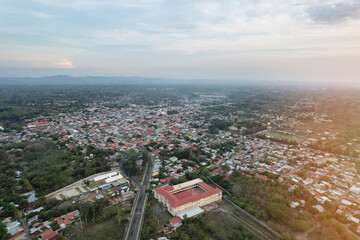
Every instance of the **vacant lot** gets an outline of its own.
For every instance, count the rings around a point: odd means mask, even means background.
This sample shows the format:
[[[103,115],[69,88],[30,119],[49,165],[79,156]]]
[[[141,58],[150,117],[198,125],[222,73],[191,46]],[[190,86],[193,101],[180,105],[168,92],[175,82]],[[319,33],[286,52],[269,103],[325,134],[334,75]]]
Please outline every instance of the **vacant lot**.
[[[124,234],[124,224],[120,224],[116,216],[106,220],[99,223],[93,224],[86,227],[77,235],[71,238],[71,239],[76,240],[90,240],[88,239],[97,240],[117,240],[122,239],[122,238]]]
[[[297,142],[301,140],[302,139],[296,138],[298,137],[289,136],[281,134],[269,132],[268,133],[264,134],[268,137],[280,139],[283,139],[289,141],[295,141]]]

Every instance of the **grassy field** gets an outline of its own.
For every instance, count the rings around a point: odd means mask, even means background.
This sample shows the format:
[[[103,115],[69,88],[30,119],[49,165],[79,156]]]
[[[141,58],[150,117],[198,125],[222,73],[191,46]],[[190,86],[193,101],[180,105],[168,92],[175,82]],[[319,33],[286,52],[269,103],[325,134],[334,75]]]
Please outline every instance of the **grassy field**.
[[[97,240],[117,240],[122,239],[122,238],[124,234],[124,225],[119,223],[117,217],[115,216],[111,218],[101,222],[85,227],[80,233],[70,239],[75,240],[90,240],[88,239]]]
[[[296,137],[290,136],[285,135],[276,133],[268,132],[269,133],[264,134],[268,137],[280,139],[283,139],[289,141],[295,141],[297,142],[301,140],[301,139]]]
[[[97,188],[103,184],[102,182],[91,182],[88,187],[88,188],[92,189]]]

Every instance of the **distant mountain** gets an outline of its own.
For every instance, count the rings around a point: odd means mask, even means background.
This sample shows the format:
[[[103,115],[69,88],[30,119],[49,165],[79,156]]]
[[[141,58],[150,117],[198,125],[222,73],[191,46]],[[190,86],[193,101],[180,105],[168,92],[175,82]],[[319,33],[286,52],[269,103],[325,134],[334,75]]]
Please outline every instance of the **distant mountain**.
[[[49,76],[36,78],[28,77],[6,77],[0,78],[0,85],[123,85],[154,84],[174,84],[178,85],[189,84],[221,84],[221,81],[211,80],[185,80],[177,79],[155,78],[146,78],[134,76],[124,77],[112,77],[94,76],[76,77],[65,75],[57,75],[55,76]]]
[[[54,86],[59,85],[205,85],[230,86],[234,85],[241,86],[247,86],[280,87],[288,87],[333,88],[341,87],[342,88],[354,88],[359,89],[360,85],[356,83],[350,83],[340,82],[336,83],[316,82],[295,82],[287,81],[289,82],[279,81],[239,80],[190,79],[181,79],[159,78],[149,78],[133,76],[116,76],[112,77],[96,76],[91,76],[75,77],[67,75],[54,75],[56,76],[34,77],[4,77],[0,78],[0,86],[11,85],[31,86],[40,85],[50,85]]]

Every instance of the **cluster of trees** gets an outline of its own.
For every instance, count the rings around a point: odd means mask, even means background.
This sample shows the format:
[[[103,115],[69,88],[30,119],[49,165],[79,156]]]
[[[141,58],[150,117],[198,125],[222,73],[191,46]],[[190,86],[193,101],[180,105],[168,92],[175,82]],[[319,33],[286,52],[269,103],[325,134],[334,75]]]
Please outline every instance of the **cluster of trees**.
[[[153,197],[153,195],[149,195],[148,202],[148,203],[145,210],[144,220],[143,227],[141,233],[141,239],[144,240],[152,239],[153,237],[157,232],[157,224],[158,216],[155,216],[153,208],[154,210],[155,201],[156,201]]]
[[[172,115],[177,114],[180,112],[178,111],[174,109],[175,110],[168,110],[167,113],[168,115]]]
[[[0,222],[0,239],[3,240],[9,240],[7,239],[11,238],[11,234],[7,233],[7,231],[6,227],[4,223]]]
[[[148,161],[148,154],[145,152],[140,153],[142,154],[131,154],[129,158],[122,164],[124,164],[124,168],[127,172],[129,175],[134,176],[141,174],[142,174],[143,171]],[[137,164],[136,162],[141,159],[142,161],[141,169]]]
[[[358,239],[357,237],[349,233],[344,225],[333,218],[330,219],[327,219],[320,222],[320,227],[317,228],[312,231],[308,235],[310,239],[333,240],[343,239],[346,240],[353,240]]]
[[[210,121],[210,125],[208,129],[210,134],[218,133],[219,130],[226,130],[233,124],[230,122],[225,120],[219,119],[214,119]]]
[[[135,158],[135,159],[131,157],[132,158],[130,158],[125,161],[124,162],[124,168],[128,175],[129,174],[131,176],[135,176],[139,174],[140,173],[140,169],[138,167],[136,161],[139,159]]]
[[[291,192],[288,191],[288,186],[277,182],[267,181],[246,176],[236,172],[234,172],[229,179],[224,179],[224,175],[220,174],[212,178],[232,194],[231,199],[242,208],[259,219],[266,221],[270,221],[275,223],[283,228],[279,228],[280,232],[285,228],[291,233],[308,231],[314,219],[313,215],[319,212],[314,208],[312,206],[317,204],[316,200],[304,189],[301,186]],[[290,207],[291,199],[303,199],[306,201],[304,213],[300,213]]]
[[[28,190],[21,179],[16,178],[15,171],[19,169],[16,163],[10,161],[7,152],[0,148],[0,199],[2,199],[1,205],[5,211],[0,215],[4,217],[15,216],[16,212],[16,208],[9,203],[14,202],[20,205],[20,208],[24,208],[27,204],[26,198],[20,195]]]
[[[177,157],[179,159],[186,159],[198,164],[206,160],[205,159],[205,158],[209,158],[213,155],[210,153],[206,152],[203,150],[202,149],[192,150],[190,148],[187,148],[183,149],[176,149],[172,151],[166,150],[161,151],[159,154],[164,158],[169,158],[173,156]],[[193,163],[187,163],[192,165],[190,166],[195,166],[191,164]]]
[[[76,148],[72,150],[65,148],[59,148],[53,142],[47,141],[39,141],[37,142],[24,142],[5,145],[0,148],[0,199],[2,199],[2,205],[4,209],[2,216],[10,216],[14,217],[16,214],[16,208],[9,203],[13,202],[20,205],[20,209],[25,208],[28,204],[26,198],[20,195],[34,189],[37,193],[38,197],[49,193],[83,178],[96,173],[111,170],[107,163],[106,156],[113,154],[113,152],[99,149],[92,147],[88,147],[87,152],[94,154],[93,159],[86,161],[81,150]],[[21,176],[17,177],[15,172],[20,170]]]
[[[283,138],[267,137],[266,135],[262,134],[263,135],[259,135],[256,137],[263,139],[268,139],[272,141],[284,144],[290,145],[294,145],[294,146],[298,145],[298,141],[286,139],[287,138]]]
[[[12,109],[14,108],[10,107],[8,108],[0,108],[0,123],[2,123],[4,128],[5,128],[5,131],[9,131],[11,129],[21,130],[22,128],[25,124],[25,120],[28,119],[33,118],[37,116],[42,113],[41,109],[35,110],[23,109],[25,110]]]
[[[356,151],[357,150],[350,145],[347,145],[345,142],[337,140],[333,140],[328,142],[318,141],[314,143],[309,144],[308,147],[313,149],[327,152],[349,156],[355,157],[358,158],[360,154]]]
[[[247,135],[248,134],[253,134],[266,129],[266,127],[263,123],[256,121],[241,121],[241,122],[236,124],[236,127],[240,129],[243,128],[245,128],[246,129],[242,131],[242,133]]]
[[[99,149],[92,146],[88,147],[87,152],[94,155],[93,159],[86,161],[84,159],[84,155],[78,148],[70,151],[66,148],[59,149],[54,143],[47,141],[41,141],[43,142],[29,143],[25,143],[23,147],[23,154],[16,160],[22,167],[25,170],[23,174],[33,187],[39,194],[46,194],[70,184],[87,176],[97,173],[110,170],[105,157],[113,153]]]
[[[80,205],[80,214],[83,221],[85,225],[87,225],[91,223],[95,223],[96,221],[100,221],[104,219],[105,219],[105,217],[103,213],[103,210],[107,203],[107,200],[103,199],[96,201],[93,203],[84,203]]]
[[[192,173],[186,172],[187,173],[183,176],[177,179],[175,178],[171,179],[170,183],[173,185],[179,184],[181,183],[195,179],[199,177],[199,174],[195,172],[190,172]]]
[[[233,149],[237,144],[233,141],[225,141],[227,142],[217,144],[215,145],[211,145],[211,148],[214,149],[218,150],[218,153],[221,154],[222,154],[226,152],[231,152]]]

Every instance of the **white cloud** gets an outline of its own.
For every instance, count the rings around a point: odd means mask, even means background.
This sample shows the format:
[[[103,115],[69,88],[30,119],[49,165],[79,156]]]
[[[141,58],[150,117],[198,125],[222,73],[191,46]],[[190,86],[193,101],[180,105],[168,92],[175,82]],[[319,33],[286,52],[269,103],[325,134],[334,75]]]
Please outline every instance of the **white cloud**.
[[[343,60],[353,59],[357,64],[360,53],[360,23],[357,13],[357,8],[351,9],[345,0],[229,0],[217,1],[213,0],[179,1],[142,0],[138,1],[128,0],[124,1],[112,0],[32,0],[41,4],[41,12],[31,10],[37,8],[22,9],[33,16],[39,18],[51,18],[50,12],[62,17],[36,25],[19,24],[18,26],[0,23],[0,34],[18,36],[20,44],[9,49],[0,44],[0,52],[3,47],[5,52],[0,54],[0,65],[7,66],[14,64],[39,67],[73,67],[72,60],[83,69],[87,66],[90,70],[97,66],[106,70],[133,69],[135,75],[138,69],[152,69],[162,75],[160,66],[166,66],[175,74],[189,69],[188,74],[195,73],[195,68],[203,70],[207,68],[218,69],[217,76],[221,76],[221,70],[229,76],[238,74],[242,71],[254,71],[254,75],[258,74],[255,68],[263,69],[267,73],[275,72],[270,68],[280,71],[283,65],[297,73],[301,70],[302,74],[306,75],[306,69],[295,64],[303,65],[312,71],[318,66],[324,68],[326,62],[331,62],[333,68],[327,69],[330,73],[337,63],[341,66]],[[332,17],[336,18],[336,24],[328,24]],[[27,45],[29,41],[36,42],[37,46]],[[339,71],[350,70],[343,67]],[[306,61],[312,64],[305,64],[301,61]],[[330,12],[335,14],[329,18]],[[62,50],[65,45],[68,49]],[[212,71],[203,71],[207,74]]]
[[[88,53],[88,51],[82,49],[76,48],[56,47],[37,45],[30,45],[26,46],[20,45],[0,45],[0,67],[7,68],[72,68],[77,67],[67,59],[75,59],[78,57]]]
[[[55,16],[51,15],[45,13],[34,11],[29,11],[28,14],[35,17],[45,19],[50,19],[55,18],[53,17]]]
[[[107,7],[112,6],[124,8],[142,8],[150,6],[150,5],[159,3],[163,0],[140,0],[136,1],[130,0],[121,1],[117,0],[34,0],[37,2],[42,4],[56,7],[71,8],[79,8],[81,9],[88,8]]]
[[[8,14],[14,15],[12,14],[23,15],[27,15],[38,18],[46,19],[50,19],[55,18],[55,16],[42,12],[38,11],[34,11],[26,9],[22,9],[13,7],[6,6],[2,6],[1,10],[0,8],[0,13],[10,15]]]
[[[70,61],[66,59],[62,59],[54,64],[56,65],[56,66],[60,68],[76,68],[76,66]]]

